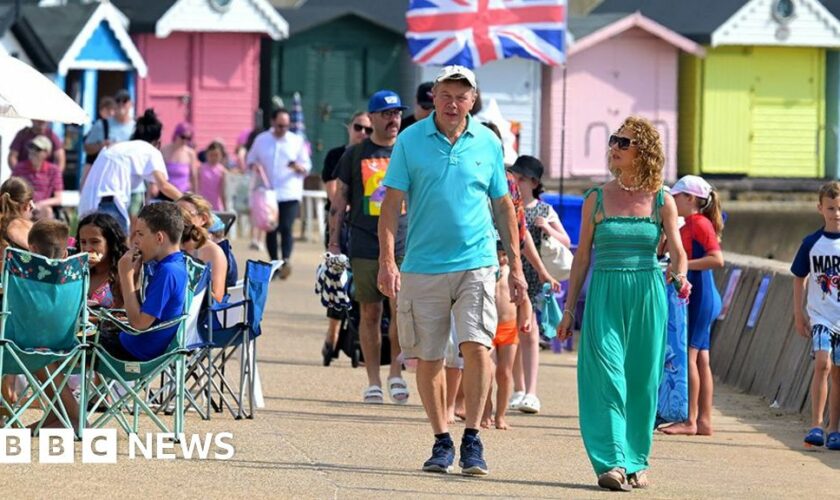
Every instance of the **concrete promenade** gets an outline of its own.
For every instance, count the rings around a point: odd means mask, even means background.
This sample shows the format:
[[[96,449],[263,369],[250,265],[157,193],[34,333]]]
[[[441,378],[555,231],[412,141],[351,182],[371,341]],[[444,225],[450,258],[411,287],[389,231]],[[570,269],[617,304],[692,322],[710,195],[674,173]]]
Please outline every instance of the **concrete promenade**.
[[[480,479],[420,473],[419,468],[433,444],[411,373],[407,375],[412,392],[409,406],[361,404],[366,379],[363,368],[353,369],[344,355],[329,368],[321,366],[320,352],[326,320],[313,290],[314,269],[322,251],[315,243],[297,245],[291,279],[273,282],[263,335],[258,342],[258,357],[267,405],[253,420],[235,421],[228,415],[218,415],[204,423],[193,413],[187,417],[186,433],[232,432],[236,456],[226,461],[128,459],[126,439],[121,433],[118,464],[94,465],[81,463],[79,451],[74,465],[38,464],[37,440],[33,440],[33,464],[1,466],[2,489],[6,498],[31,497],[90,498],[109,497],[130,498],[139,497],[277,498],[466,497],[584,498],[614,495],[598,489],[581,441],[578,427],[575,354],[541,354],[540,393],[544,411],[535,417],[516,413],[509,418],[514,429],[481,431],[491,475]],[[656,437],[651,462],[652,489],[630,494],[654,498],[778,498],[782,497],[837,498],[840,494],[840,452],[805,451],[800,443],[806,426],[799,416],[776,414],[764,400],[736,393],[719,384],[715,396],[714,437]],[[240,262],[257,255],[237,245]],[[451,428],[456,440],[461,439],[462,423]]]

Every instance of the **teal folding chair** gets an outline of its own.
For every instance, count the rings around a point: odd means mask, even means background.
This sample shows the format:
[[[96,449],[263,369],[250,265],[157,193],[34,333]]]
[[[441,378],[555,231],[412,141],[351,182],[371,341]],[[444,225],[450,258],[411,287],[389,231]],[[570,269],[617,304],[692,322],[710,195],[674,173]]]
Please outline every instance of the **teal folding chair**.
[[[73,423],[59,395],[66,388],[70,375],[80,375],[82,380],[87,380],[86,358],[89,345],[86,340],[88,314],[86,304],[89,282],[88,254],[84,253],[62,260],[55,260],[9,247],[5,252],[5,260],[2,278],[3,289],[2,310],[0,317],[0,375],[23,375],[29,385],[13,405],[3,399],[2,406],[8,415],[4,428],[23,427],[22,415],[37,401],[44,413],[33,430],[36,435],[49,415],[53,413],[64,428],[74,429],[75,437],[79,440],[87,418],[85,405],[80,405],[77,421]],[[44,369],[47,377],[42,382],[35,374]],[[85,383],[81,385],[82,402],[85,397]],[[48,366],[54,364],[53,370],[47,370]]]
[[[140,416],[145,414],[163,432],[176,434],[176,441],[184,429],[185,371],[185,362],[190,350],[185,347],[187,320],[194,299],[202,288],[206,288],[209,277],[206,266],[191,258],[185,258],[188,277],[183,313],[179,317],[145,330],[133,329],[119,314],[125,311],[113,310],[103,310],[98,313],[100,327],[110,323],[122,331],[136,336],[178,325],[176,334],[164,353],[154,359],[146,361],[127,361],[116,359],[98,343],[99,331],[93,342],[93,353],[94,365],[100,379],[97,383],[93,384],[88,401],[92,408],[104,407],[104,413],[90,423],[90,427],[101,428],[114,419],[126,433],[137,433]],[[150,404],[149,394],[153,392],[152,386],[159,376],[171,369],[174,397],[173,423],[171,428],[164,423]],[[125,416],[126,412],[134,418],[130,424]]]

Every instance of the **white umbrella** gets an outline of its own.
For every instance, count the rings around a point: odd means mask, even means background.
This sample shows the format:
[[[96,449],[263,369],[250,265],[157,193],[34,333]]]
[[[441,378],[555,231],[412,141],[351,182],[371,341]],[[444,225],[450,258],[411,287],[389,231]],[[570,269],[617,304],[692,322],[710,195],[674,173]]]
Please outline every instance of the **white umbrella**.
[[[35,119],[51,122],[82,124],[91,121],[83,109],[57,86],[45,76],[27,64],[13,57],[0,54],[0,117]]]

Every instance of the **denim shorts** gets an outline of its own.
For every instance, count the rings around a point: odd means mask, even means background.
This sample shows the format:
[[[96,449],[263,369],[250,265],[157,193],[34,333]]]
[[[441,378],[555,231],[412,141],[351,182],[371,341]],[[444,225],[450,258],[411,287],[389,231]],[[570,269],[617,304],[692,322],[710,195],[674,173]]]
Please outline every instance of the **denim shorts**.
[[[840,335],[834,332],[827,326],[819,324],[812,325],[812,357],[819,351],[823,351],[828,352],[831,360],[834,365],[840,366]]]

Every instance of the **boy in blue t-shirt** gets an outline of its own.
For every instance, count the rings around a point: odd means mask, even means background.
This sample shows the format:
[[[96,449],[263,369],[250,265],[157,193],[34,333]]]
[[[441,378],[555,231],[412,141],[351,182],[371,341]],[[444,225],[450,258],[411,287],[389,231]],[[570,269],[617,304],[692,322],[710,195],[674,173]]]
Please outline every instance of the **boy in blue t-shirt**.
[[[811,340],[815,364],[811,388],[812,413],[811,428],[805,438],[806,445],[817,446],[825,445],[831,450],[840,450],[840,433],[837,428],[840,417],[840,182],[835,181],[825,184],[820,188],[818,210],[824,218],[824,227],[805,238],[791,266],[791,271],[794,275],[794,288],[793,292],[795,328],[798,334]],[[829,397],[828,380],[830,376],[831,384],[827,440],[822,426],[826,402]],[[803,293],[807,288],[807,316],[803,310]]]
[[[177,205],[170,202],[161,202],[144,207],[139,214],[132,238],[132,250],[123,255],[118,264],[119,276],[128,323],[135,329],[144,330],[163,322],[173,319],[183,314],[187,276],[185,258],[179,249],[184,226],[183,218]],[[122,331],[119,335],[100,335],[100,341],[103,347],[116,358],[126,361],[146,361],[161,355],[172,341],[178,325],[157,331],[134,335]],[[148,277],[141,303],[137,293],[139,270],[145,263]]]

